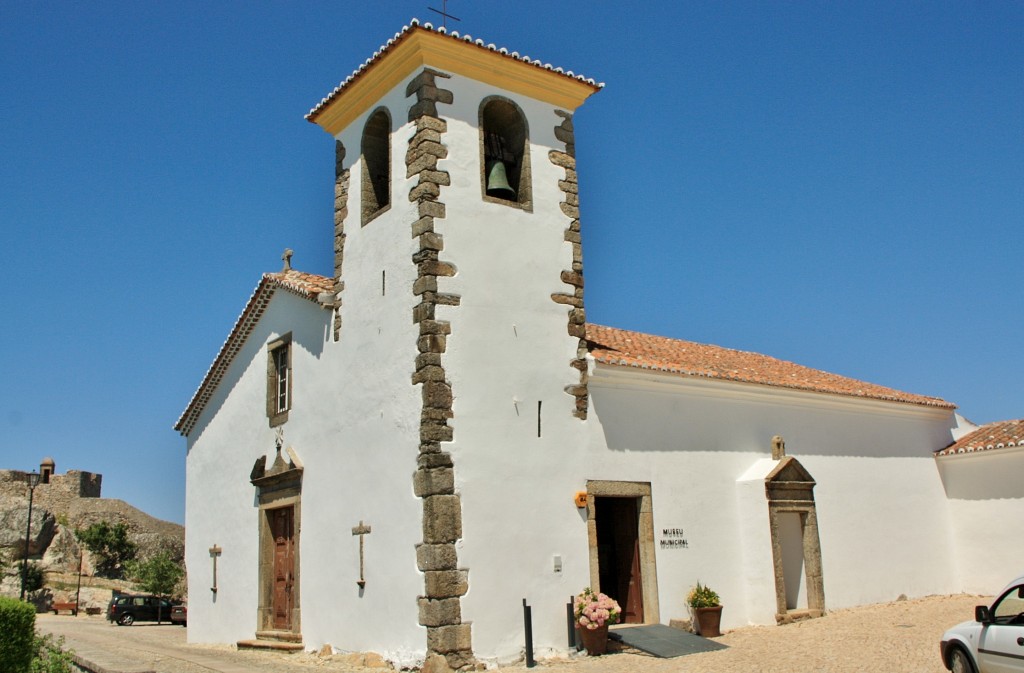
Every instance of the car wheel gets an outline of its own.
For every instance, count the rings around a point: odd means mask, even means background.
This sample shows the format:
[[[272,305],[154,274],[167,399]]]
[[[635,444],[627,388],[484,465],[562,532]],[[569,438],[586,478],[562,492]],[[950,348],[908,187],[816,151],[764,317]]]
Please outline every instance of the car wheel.
[[[961,647],[955,647],[950,654],[950,671],[953,673],[975,673],[974,666],[966,652]]]
[[[132,614],[127,613],[120,616],[117,621],[119,625],[125,626],[129,626],[133,624],[134,618]]]

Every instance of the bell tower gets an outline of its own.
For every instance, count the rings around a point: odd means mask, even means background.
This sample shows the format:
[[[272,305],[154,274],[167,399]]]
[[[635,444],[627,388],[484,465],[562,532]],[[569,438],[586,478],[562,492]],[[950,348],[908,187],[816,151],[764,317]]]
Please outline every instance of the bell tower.
[[[426,627],[428,656],[443,656],[455,670],[473,663],[473,640],[499,638],[472,621],[476,612],[468,593],[475,570],[472,537],[486,526],[486,510],[494,502],[476,473],[516,452],[553,452],[571,440],[588,411],[582,253],[572,114],[601,84],[490,44],[414,21],[400,32],[306,115],[336,139],[334,311],[333,338],[339,347],[382,348],[389,332],[378,325],[392,309],[415,331],[390,343],[390,357],[406,359],[408,375],[401,385],[419,387],[419,402],[414,412],[419,428],[413,486],[422,504],[422,539],[416,545],[416,560],[425,584],[418,603],[420,625]]]

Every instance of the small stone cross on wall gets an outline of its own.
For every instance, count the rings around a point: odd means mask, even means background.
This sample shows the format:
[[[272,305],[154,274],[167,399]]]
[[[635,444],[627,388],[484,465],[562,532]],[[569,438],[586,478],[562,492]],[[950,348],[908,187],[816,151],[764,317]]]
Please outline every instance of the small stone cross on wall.
[[[366,582],[364,575],[364,540],[366,535],[371,533],[371,526],[365,525],[361,519],[358,526],[351,528],[353,536],[359,536],[359,578],[356,584],[361,588],[365,587]]]
[[[213,574],[212,575],[212,583],[211,592],[217,593],[218,589],[217,582],[217,560],[222,552],[222,548],[221,548],[215,544],[208,550],[212,559]]]

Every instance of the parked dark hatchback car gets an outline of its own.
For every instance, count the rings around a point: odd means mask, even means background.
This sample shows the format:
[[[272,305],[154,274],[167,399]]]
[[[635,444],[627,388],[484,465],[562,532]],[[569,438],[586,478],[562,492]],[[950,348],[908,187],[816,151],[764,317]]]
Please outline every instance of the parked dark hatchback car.
[[[166,621],[170,623],[172,609],[173,605],[169,600],[151,595],[133,595],[121,594],[112,598],[107,610],[107,619],[120,625],[130,625],[137,621]]]
[[[187,605],[183,604],[178,605],[172,605],[170,618],[173,623],[180,624],[183,626],[187,626]]]

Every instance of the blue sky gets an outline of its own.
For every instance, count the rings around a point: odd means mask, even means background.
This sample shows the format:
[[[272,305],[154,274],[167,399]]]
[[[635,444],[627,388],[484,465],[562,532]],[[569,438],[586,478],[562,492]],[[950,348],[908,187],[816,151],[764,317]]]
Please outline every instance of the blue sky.
[[[1024,4],[1013,2],[714,2],[454,2],[448,8],[463,21],[450,27],[607,83],[575,116],[589,319],[594,322],[759,352],[864,380],[954,401],[976,423],[1024,417],[1022,270],[1024,204]],[[331,274],[333,142],[302,115],[413,17],[434,21],[427,2],[5,2],[0,5],[0,216],[4,245],[0,309],[6,380],[0,395],[0,467],[30,469],[50,454],[59,468],[101,472],[106,496],[122,498],[161,518],[183,521],[185,440],[171,430],[263,272],[279,270],[281,250],[292,247],[299,270]]]

